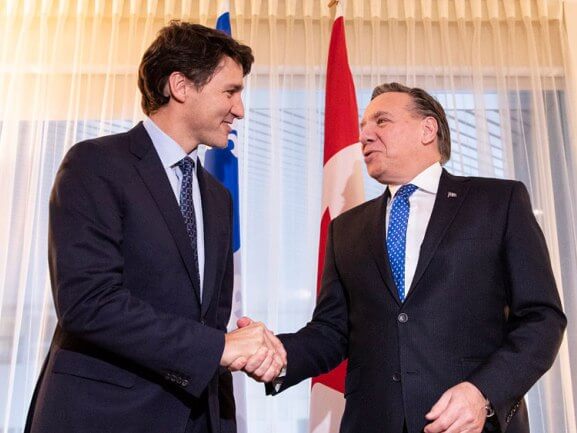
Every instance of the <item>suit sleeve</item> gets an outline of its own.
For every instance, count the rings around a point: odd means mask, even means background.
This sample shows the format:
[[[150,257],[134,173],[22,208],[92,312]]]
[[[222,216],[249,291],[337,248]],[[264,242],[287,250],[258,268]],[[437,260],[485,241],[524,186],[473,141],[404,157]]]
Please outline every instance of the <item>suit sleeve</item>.
[[[63,330],[87,343],[154,372],[177,383],[184,390],[198,398],[217,371],[224,346],[224,330],[205,326],[191,319],[161,311],[133,295],[123,285],[123,213],[124,199],[120,186],[112,182],[110,159],[92,143],[86,142],[72,148],[66,157],[56,177],[50,204],[49,255],[53,292],[59,323]]]
[[[339,277],[334,251],[334,224],[330,223],[329,228],[321,287],[317,303],[312,319],[304,328],[293,334],[284,334],[278,335],[287,352],[287,370],[286,375],[278,392],[298,383],[305,379],[327,372],[334,368],[346,357],[348,346],[348,302],[346,294]],[[266,392],[273,394],[278,393],[269,385]]]
[[[503,259],[509,281],[508,288],[509,306],[506,337],[501,346],[468,380],[480,389],[493,405],[502,431],[506,430],[507,425],[517,409],[518,402],[530,388],[551,366],[559,349],[566,324],[566,318],[563,313],[552,270],[545,239],[533,214],[528,193],[523,183],[515,182],[509,203],[508,218],[504,240]]]

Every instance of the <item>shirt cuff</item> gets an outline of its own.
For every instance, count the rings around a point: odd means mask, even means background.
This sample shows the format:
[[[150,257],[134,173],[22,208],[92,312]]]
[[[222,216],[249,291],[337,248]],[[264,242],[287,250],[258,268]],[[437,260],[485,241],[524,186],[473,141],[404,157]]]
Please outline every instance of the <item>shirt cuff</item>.
[[[281,369],[281,370],[278,376],[272,381],[272,385],[275,392],[279,392],[280,389],[283,383],[286,376],[286,366]]]

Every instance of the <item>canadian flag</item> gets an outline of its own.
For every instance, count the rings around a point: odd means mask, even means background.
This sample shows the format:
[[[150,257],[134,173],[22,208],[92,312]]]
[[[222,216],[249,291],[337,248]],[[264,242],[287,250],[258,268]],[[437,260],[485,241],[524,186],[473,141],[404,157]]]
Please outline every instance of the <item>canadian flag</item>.
[[[324,153],[322,213],[319,247],[317,294],[320,289],[321,276],[324,264],[328,225],[333,218],[364,201],[364,189],[362,169],[363,161],[361,146],[359,142],[358,112],[354,84],[348,62],[344,24],[341,6],[338,3],[329,47],[326,84]],[[312,383],[310,417],[309,429],[311,433],[337,433],[344,408],[344,383],[347,360],[329,373],[314,378]]]

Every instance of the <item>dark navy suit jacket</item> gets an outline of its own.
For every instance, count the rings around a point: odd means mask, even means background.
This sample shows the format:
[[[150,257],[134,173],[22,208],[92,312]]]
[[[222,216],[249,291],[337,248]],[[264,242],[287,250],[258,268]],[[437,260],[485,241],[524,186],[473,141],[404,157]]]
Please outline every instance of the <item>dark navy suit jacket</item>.
[[[281,391],[294,384],[332,369],[345,358],[349,359],[345,387],[346,404],[341,426],[341,433],[400,433],[406,421],[408,433],[420,433],[426,424],[425,415],[447,389],[465,380],[475,384],[493,404],[497,415],[484,429],[512,433],[528,433],[529,427],[523,395],[554,362],[566,323],[557,291],[544,238],[533,215],[527,191],[521,182],[491,179],[456,177],[443,171],[432,214],[421,249],[416,272],[405,302],[400,303],[390,269],[385,246],[385,212],[387,195],[365,203],[336,218],[330,225],[321,290],[312,321],[297,333],[279,336],[288,351],[288,369]]]
[[[139,125],[126,133],[104,137],[79,143],[68,152],[57,174],[50,203],[49,260],[54,301],[58,317],[58,325],[31,404],[26,430],[31,433],[184,432],[190,415],[209,414],[212,433],[227,433],[236,431],[231,375],[219,367],[232,300],[233,272],[231,236],[232,211],[230,194],[199,165],[198,174],[204,216],[205,270],[202,303],[193,276],[191,247],[179,206],[157,153],[143,126]]]

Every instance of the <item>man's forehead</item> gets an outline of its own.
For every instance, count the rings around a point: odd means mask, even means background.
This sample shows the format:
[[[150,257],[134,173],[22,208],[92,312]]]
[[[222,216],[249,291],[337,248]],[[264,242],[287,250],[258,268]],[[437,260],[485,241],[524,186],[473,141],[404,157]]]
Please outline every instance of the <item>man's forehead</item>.
[[[366,119],[381,115],[387,114],[391,115],[408,110],[410,107],[411,99],[408,94],[397,92],[388,92],[379,95],[372,100],[367,107],[363,116],[364,119]]]
[[[231,72],[239,73],[243,75],[242,65],[232,58],[228,56],[223,55],[217,67],[216,67],[213,76],[224,70],[230,73]]]
[[[406,107],[410,103],[412,99],[410,95],[406,93],[398,92],[386,92],[377,96],[370,102],[369,106],[384,106],[392,108],[393,107]]]
[[[215,81],[213,82],[225,83],[228,85],[236,85],[242,88],[243,86],[244,77],[243,73],[242,66],[235,61],[229,57],[224,57],[213,73],[208,82]]]

